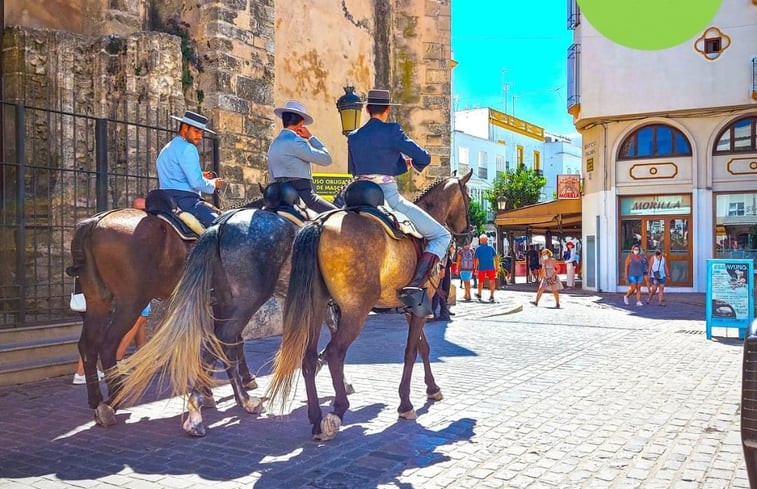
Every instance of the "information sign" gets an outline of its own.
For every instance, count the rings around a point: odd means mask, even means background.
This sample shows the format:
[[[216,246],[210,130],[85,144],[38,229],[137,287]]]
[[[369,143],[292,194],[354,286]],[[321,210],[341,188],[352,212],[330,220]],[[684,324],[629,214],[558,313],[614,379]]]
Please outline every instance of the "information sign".
[[[744,337],[746,331],[754,317],[754,260],[742,259],[707,259],[706,326],[706,339],[711,339],[712,326],[739,328],[739,337]]]

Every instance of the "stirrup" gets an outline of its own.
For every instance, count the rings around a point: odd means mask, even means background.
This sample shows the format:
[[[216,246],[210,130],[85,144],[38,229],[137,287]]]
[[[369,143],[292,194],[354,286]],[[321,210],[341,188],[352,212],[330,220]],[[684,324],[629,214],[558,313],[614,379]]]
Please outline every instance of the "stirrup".
[[[409,308],[412,314],[420,317],[424,317],[432,313],[431,303],[426,288],[410,287],[404,287],[399,295],[399,299],[405,306]]]

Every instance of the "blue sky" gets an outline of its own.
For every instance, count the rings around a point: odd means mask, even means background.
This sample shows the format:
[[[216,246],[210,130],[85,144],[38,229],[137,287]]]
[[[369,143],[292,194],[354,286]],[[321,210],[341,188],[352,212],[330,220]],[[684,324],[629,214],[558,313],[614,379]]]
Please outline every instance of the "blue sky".
[[[513,115],[513,96],[515,96],[514,115],[556,133],[572,136],[577,134],[570,115],[566,111],[566,52],[572,41],[572,31],[567,30],[566,4],[565,0],[548,0],[544,2],[507,0],[452,0],[452,58],[460,64],[453,70],[453,107],[458,110],[476,107],[491,107],[503,111],[503,69],[504,83],[508,83],[507,112]]]

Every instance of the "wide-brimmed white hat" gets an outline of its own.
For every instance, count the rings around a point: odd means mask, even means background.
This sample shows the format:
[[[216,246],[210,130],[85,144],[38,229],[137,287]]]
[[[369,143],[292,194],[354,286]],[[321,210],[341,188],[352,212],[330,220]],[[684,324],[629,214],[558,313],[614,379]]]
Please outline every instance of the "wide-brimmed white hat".
[[[314,118],[308,114],[305,109],[304,105],[296,101],[290,100],[285,103],[283,107],[275,108],[273,112],[276,117],[281,117],[283,113],[288,112],[296,114],[300,116],[304,119],[304,124],[307,125],[312,124]]]
[[[207,128],[207,125],[209,121],[207,117],[197,113],[189,111],[186,111],[183,117],[179,118],[181,117],[171,115],[170,117],[178,121],[200,129],[211,134],[215,134],[215,132]]]

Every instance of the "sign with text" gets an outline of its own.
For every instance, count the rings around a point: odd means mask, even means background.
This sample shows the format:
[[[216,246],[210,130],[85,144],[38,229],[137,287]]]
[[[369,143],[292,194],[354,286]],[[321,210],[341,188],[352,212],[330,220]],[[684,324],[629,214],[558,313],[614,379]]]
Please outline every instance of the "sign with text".
[[[332,201],[336,193],[347,183],[353,179],[352,175],[345,173],[313,173],[313,185],[316,193],[327,200]]]
[[[712,327],[734,327],[740,329],[740,338],[745,333],[754,317],[754,260],[742,259],[707,259],[706,323],[706,337],[710,340]]]
[[[566,175],[557,175],[557,199],[581,199],[580,175],[572,175],[568,174]]]
[[[639,197],[625,197],[621,198],[621,215],[625,216],[646,215],[683,214],[691,214],[691,195],[685,194],[680,195],[641,196]]]

